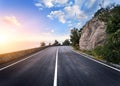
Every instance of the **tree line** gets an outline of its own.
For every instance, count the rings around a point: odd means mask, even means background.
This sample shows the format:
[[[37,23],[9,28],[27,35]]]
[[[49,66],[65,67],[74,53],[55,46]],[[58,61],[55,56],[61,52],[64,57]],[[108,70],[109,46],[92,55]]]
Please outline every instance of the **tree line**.
[[[67,39],[63,41],[62,44],[58,41],[56,39],[53,44],[49,43],[49,46],[69,46],[70,45],[70,41],[71,40]],[[46,43],[45,42],[41,42],[40,45],[42,47],[46,46]]]

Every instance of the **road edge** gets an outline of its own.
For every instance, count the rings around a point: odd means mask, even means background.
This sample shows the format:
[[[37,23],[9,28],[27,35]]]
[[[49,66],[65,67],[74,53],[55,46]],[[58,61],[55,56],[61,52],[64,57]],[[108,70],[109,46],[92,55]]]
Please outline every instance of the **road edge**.
[[[117,68],[113,66],[109,65],[104,62],[94,59],[93,56],[87,55],[83,53],[81,53],[72,49],[72,51],[87,58],[93,61],[105,66],[112,69],[117,71],[120,72],[120,69]],[[89,57],[88,58],[88,56],[89,56]]]
[[[17,61],[13,63],[9,64],[6,66],[0,68],[0,71],[4,70],[10,67],[15,65],[28,59],[35,55],[36,55],[42,51],[41,49],[40,51],[26,57]],[[44,49],[43,50],[50,48],[48,47]]]

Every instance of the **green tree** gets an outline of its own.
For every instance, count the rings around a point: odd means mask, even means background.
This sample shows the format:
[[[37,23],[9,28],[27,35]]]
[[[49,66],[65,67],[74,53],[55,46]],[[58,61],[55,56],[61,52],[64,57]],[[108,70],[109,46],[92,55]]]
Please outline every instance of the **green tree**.
[[[63,45],[69,46],[70,44],[70,42],[67,38],[63,43]]]
[[[114,8],[110,9],[110,14],[107,19],[107,26],[106,31],[108,35],[108,40],[105,47],[111,51],[107,52],[110,53],[104,57],[108,59],[107,60],[115,63],[119,63],[120,61],[120,6],[116,5],[118,6],[114,6]]]
[[[78,30],[77,28],[73,28],[71,31],[70,40],[72,44],[72,46],[79,46],[79,41],[82,31],[82,29]]]
[[[110,13],[107,17],[107,25],[106,32],[109,34],[115,33],[119,28],[120,30],[120,6],[117,6],[112,9],[110,9]]]
[[[53,44],[55,46],[61,45],[60,44],[56,39]]]
[[[41,42],[40,44],[42,48],[43,47],[46,45],[45,42]]]

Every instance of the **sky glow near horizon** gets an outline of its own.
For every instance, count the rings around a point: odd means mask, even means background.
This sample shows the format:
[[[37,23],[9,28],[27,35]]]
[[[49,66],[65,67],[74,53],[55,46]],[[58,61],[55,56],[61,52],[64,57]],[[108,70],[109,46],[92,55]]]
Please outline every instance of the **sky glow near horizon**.
[[[47,43],[52,43],[55,39],[61,42],[66,39],[69,39],[69,36],[71,28],[75,27],[80,28],[89,20],[90,20],[96,11],[100,8],[99,4],[100,4],[102,0],[0,0],[0,46],[1,48],[0,53],[6,52],[17,50],[22,49],[23,44],[28,48],[39,46],[39,44],[42,40],[43,41]],[[111,3],[113,3],[120,4],[120,0],[104,0],[104,4],[103,6],[105,7]],[[6,47],[9,48],[8,51],[5,51],[8,49],[5,49]],[[18,44],[21,47],[17,47]],[[7,46],[12,46],[10,48]],[[29,41],[29,45],[28,43]],[[32,45],[33,43],[33,47]],[[15,46],[15,50],[14,48]]]

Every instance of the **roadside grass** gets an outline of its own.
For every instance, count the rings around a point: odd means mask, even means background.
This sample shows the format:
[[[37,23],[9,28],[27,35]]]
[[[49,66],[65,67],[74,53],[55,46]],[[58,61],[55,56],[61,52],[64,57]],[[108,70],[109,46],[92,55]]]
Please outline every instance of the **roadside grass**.
[[[80,50],[79,48],[73,47],[74,50],[80,53],[86,54],[87,55],[97,60],[104,60],[103,57],[97,55],[94,51],[95,50],[90,51],[86,50]]]
[[[77,48],[77,49],[73,47],[72,46],[73,50],[75,50],[77,52],[90,58],[92,58],[99,61],[111,66],[116,68],[119,69],[120,69],[120,64],[115,63],[111,62],[108,61],[101,56],[99,56],[95,53],[97,52],[93,50],[91,51],[86,51],[88,50],[85,51],[81,50]]]
[[[13,60],[20,58],[26,57],[32,54],[44,49],[48,47],[48,46],[44,47],[41,47],[35,48],[24,50],[19,51],[10,53],[2,54],[0,54],[0,64],[6,63]]]

